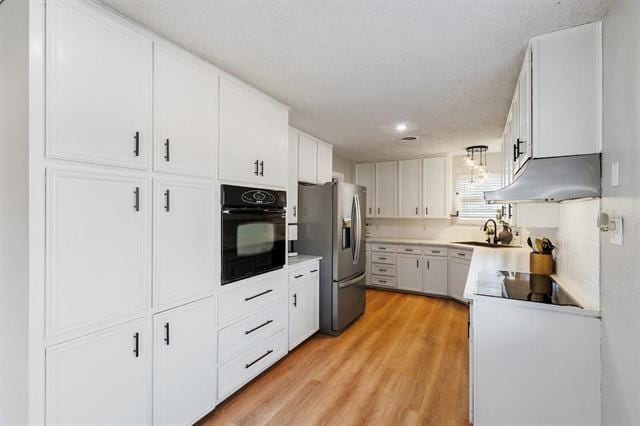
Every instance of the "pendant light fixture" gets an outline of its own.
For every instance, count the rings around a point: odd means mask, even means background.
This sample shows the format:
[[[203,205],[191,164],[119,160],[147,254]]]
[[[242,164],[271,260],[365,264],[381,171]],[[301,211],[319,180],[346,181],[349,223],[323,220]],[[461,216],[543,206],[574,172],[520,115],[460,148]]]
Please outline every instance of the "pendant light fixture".
[[[464,161],[467,166],[470,170],[470,184],[473,185],[477,182],[483,182],[487,177],[487,158],[486,154],[488,149],[488,145],[474,145],[466,148],[467,154]]]

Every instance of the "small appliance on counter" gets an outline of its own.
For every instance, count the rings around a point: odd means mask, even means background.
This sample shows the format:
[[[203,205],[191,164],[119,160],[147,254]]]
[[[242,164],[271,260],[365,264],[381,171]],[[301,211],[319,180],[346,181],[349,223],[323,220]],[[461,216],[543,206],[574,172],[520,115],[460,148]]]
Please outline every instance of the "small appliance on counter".
[[[291,257],[297,256],[298,254],[296,250],[296,242],[298,238],[298,228],[297,224],[288,224],[288,256]]]

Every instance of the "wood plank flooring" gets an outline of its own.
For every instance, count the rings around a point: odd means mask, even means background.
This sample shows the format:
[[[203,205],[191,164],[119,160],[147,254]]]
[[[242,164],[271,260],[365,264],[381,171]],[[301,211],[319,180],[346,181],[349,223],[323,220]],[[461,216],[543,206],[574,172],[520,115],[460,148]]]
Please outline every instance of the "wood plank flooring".
[[[201,424],[207,426],[221,424],[245,425],[266,424],[289,425],[325,424],[330,425],[359,425],[364,424],[387,425],[468,425],[468,350],[467,331],[468,309],[463,305],[450,300],[368,289],[366,313],[338,338],[317,334],[215,409]]]

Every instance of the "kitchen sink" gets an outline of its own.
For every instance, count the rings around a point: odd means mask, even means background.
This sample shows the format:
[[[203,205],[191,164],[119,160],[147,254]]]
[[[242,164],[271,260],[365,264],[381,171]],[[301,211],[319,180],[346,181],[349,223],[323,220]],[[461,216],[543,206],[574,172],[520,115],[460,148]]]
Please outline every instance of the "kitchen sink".
[[[496,248],[520,248],[523,246],[510,245],[498,244],[476,241],[458,241],[452,243],[459,244],[475,246],[483,247]]]

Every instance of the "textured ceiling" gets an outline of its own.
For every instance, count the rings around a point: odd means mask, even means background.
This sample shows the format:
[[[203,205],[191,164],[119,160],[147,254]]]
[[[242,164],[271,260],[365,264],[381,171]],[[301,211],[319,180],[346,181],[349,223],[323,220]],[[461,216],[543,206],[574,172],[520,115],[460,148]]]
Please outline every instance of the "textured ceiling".
[[[334,144],[337,153],[357,161],[403,157],[433,153],[461,151],[464,146],[481,142],[494,143],[501,134],[527,40],[531,36],[601,19],[609,7],[610,1],[518,0],[460,1],[303,1],[101,0],[104,4],[289,105],[292,125]],[[421,135],[418,142],[399,144],[395,126],[397,122],[408,122],[410,130],[404,133]]]

